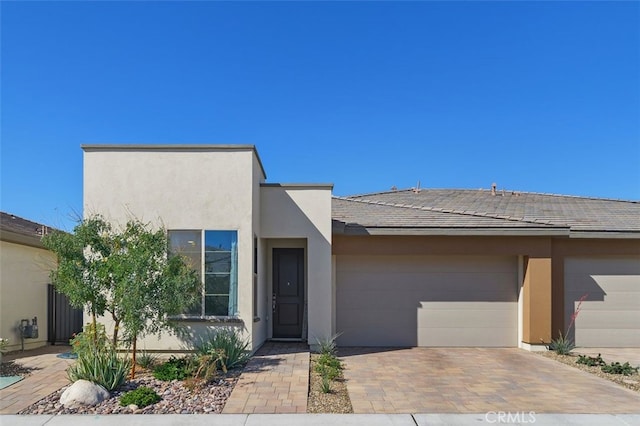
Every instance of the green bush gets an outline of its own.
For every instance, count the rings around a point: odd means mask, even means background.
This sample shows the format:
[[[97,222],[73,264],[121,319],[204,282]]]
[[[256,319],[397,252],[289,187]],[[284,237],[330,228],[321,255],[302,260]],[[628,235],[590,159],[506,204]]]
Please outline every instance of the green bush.
[[[202,356],[206,355],[220,360],[217,368],[222,369],[222,365],[229,369],[245,364],[250,359],[250,351],[247,350],[249,343],[241,338],[238,332],[228,329],[222,329],[210,334],[196,345],[196,350],[197,354]]]
[[[323,374],[321,384],[321,389],[322,393],[330,393],[331,391],[331,380],[328,376],[324,376]]]
[[[143,351],[143,353],[137,357],[136,361],[138,365],[146,369],[150,369],[154,367],[158,362],[158,358],[156,355]]]
[[[73,339],[70,339],[70,344],[74,353],[81,357],[86,354],[91,354],[95,352],[107,352],[112,349],[112,345],[106,333],[104,325],[99,323],[94,327],[92,323],[89,323],[84,326],[84,331],[73,335]]]
[[[549,343],[548,349],[554,351],[560,355],[568,355],[575,347],[574,343],[567,335],[563,335],[561,331],[558,338],[551,340],[550,345]]]
[[[73,382],[82,379],[87,380],[100,385],[109,391],[112,391],[125,383],[128,372],[131,366],[129,359],[119,356],[113,348],[109,350],[89,352],[79,354],[76,363],[69,367],[67,371],[68,378]]]
[[[335,355],[337,351],[336,339],[343,333],[338,333],[333,335],[329,338],[316,338],[318,348],[318,352],[323,355]]]
[[[156,379],[164,381],[183,380],[191,374],[192,370],[191,363],[185,358],[178,358],[171,356],[169,360],[154,368],[153,375]]]
[[[599,353],[597,357],[592,357],[584,355],[579,355],[578,359],[577,359],[576,363],[581,364],[583,364],[589,366],[601,366],[606,365],[606,364]]]
[[[623,365],[618,362],[614,362],[609,365],[604,365],[600,368],[603,372],[613,374],[621,374],[626,376],[631,375],[638,372],[639,368],[637,367],[633,367],[626,361]]]
[[[339,377],[340,372],[337,368],[321,364],[317,364],[315,367],[316,372],[320,374],[323,379],[326,378],[330,380],[334,380],[338,377]]]
[[[340,370],[342,369],[342,365],[340,360],[336,357],[332,355],[323,354],[318,357],[317,364],[322,365]]]
[[[128,392],[122,395],[120,399],[120,406],[126,406],[134,404],[141,408],[155,403],[161,400],[161,397],[152,389],[144,386]]]

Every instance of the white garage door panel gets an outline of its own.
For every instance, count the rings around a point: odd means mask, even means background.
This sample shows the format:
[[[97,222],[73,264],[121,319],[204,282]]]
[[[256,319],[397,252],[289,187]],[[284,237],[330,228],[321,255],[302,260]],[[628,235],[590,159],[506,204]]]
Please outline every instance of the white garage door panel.
[[[587,347],[640,347],[640,257],[626,257],[622,258],[569,258],[565,260],[565,320],[567,325],[578,304],[578,300],[584,295],[588,294],[586,301],[582,303],[580,312],[575,320],[575,341],[578,346]]]
[[[609,311],[623,311],[628,310],[633,311],[637,311],[640,304],[640,291],[634,292],[611,292],[603,296],[602,300],[596,300],[597,298],[590,294],[589,300],[582,303],[581,311],[585,308],[590,311],[598,310]],[[574,292],[569,292],[567,295],[570,301],[573,301],[573,309],[576,310],[579,299],[586,293]]]
[[[390,291],[397,285],[402,285],[402,291],[423,291],[426,282],[429,286],[432,292],[444,292],[448,295],[452,292],[466,292],[471,280],[477,292],[484,292],[490,294],[500,294],[505,291],[510,292],[513,278],[511,273],[495,272],[462,273],[453,271],[449,273],[442,272],[425,274],[425,272],[404,273],[388,272],[379,272],[373,273],[369,271],[351,271],[341,273],[342,279],[350,281],[349,291],[358,291],[362,290],[371,291]]]
[[[473,307],[462,307],[458,309],[453,309],[441,307],[437,307],[433,304],[424,304],[424,307],[418,310],[418,320],[421,325],[426,328],[462,328],[467,327],[471,324],[475,327],[479,328],[500,327],[501,324],[512,319],[511,306],[507,309],[500,309],[499,307],[482,309],[473,304]],[[464,311],[464,315],[459,314]]]
[[[601,310],[589,310],[583,309],[579,315],[579,329],[599,329],[604,330],[615,329],[637,329],[640,322],[640,311],[614,311],[599,309]]]
[[[343,334],[338,341],[344,346],[515,346],[517,342],[517,265],[515,257],[463,256],[407,256],[403,257],[387,256],[338,256],[336,260],[336,280],[337,330]]]
[[[466,327],[455,331],[457,337],[455,341],[451,341],[451,330],[446,328],[440,329],[420,329],[418,339],[418,346],[424,346],[469,347],[487,347],[487,333],[491,332],[500,337],[491,339],[492,346],[497,347],[509,347],[514,346],[514,340],[510,335],[511,329],[493,329],[489,330],[481,328]]]
[[[640,332],[636,329],[610,329],[606,330],[606,341],[602,337],[602,330],[578,329],[575,335],[580,347],[614,347],[627,348],[638,347],[638,342],[640,338]]]

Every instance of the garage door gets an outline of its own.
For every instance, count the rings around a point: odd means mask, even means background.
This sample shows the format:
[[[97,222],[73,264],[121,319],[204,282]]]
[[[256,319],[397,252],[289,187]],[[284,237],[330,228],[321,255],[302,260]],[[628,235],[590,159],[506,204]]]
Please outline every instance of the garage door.
[[[337,341],[340,346],[517,346],[517,257],[451,256],[338,256],[336,260],[336,313],[337,331],[343,333]]]
[[[565,258],[565,324],[569,324],[571,316],[582,296],[588,294],[586,301],[582,303],[581,310],[576,319],[575,328],[575,341],[577,346],[586,347],[640,347],[640,257],[628,257],[624,258]]]

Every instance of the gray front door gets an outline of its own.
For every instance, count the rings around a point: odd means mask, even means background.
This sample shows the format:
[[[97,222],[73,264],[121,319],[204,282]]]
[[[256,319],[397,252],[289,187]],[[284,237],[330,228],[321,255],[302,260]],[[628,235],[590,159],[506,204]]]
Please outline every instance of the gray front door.
[[[304,307],[304,248],[275,248],[273,252],[273,338],[302,338]]]

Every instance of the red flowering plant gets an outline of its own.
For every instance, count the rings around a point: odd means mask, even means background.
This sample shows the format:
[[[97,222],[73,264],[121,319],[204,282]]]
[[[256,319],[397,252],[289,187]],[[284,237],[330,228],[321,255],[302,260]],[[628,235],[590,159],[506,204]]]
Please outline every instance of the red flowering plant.
[[[575,347],[575,339],[570,337],[571,331],[580,312],[582,303],[588,298],[588,292],[579,299],[576,307],[571,316],[570,322],[564,335],[559,330],[559,337],[551,340],[548,349],[554,351],[560,355],[568,355]]]

